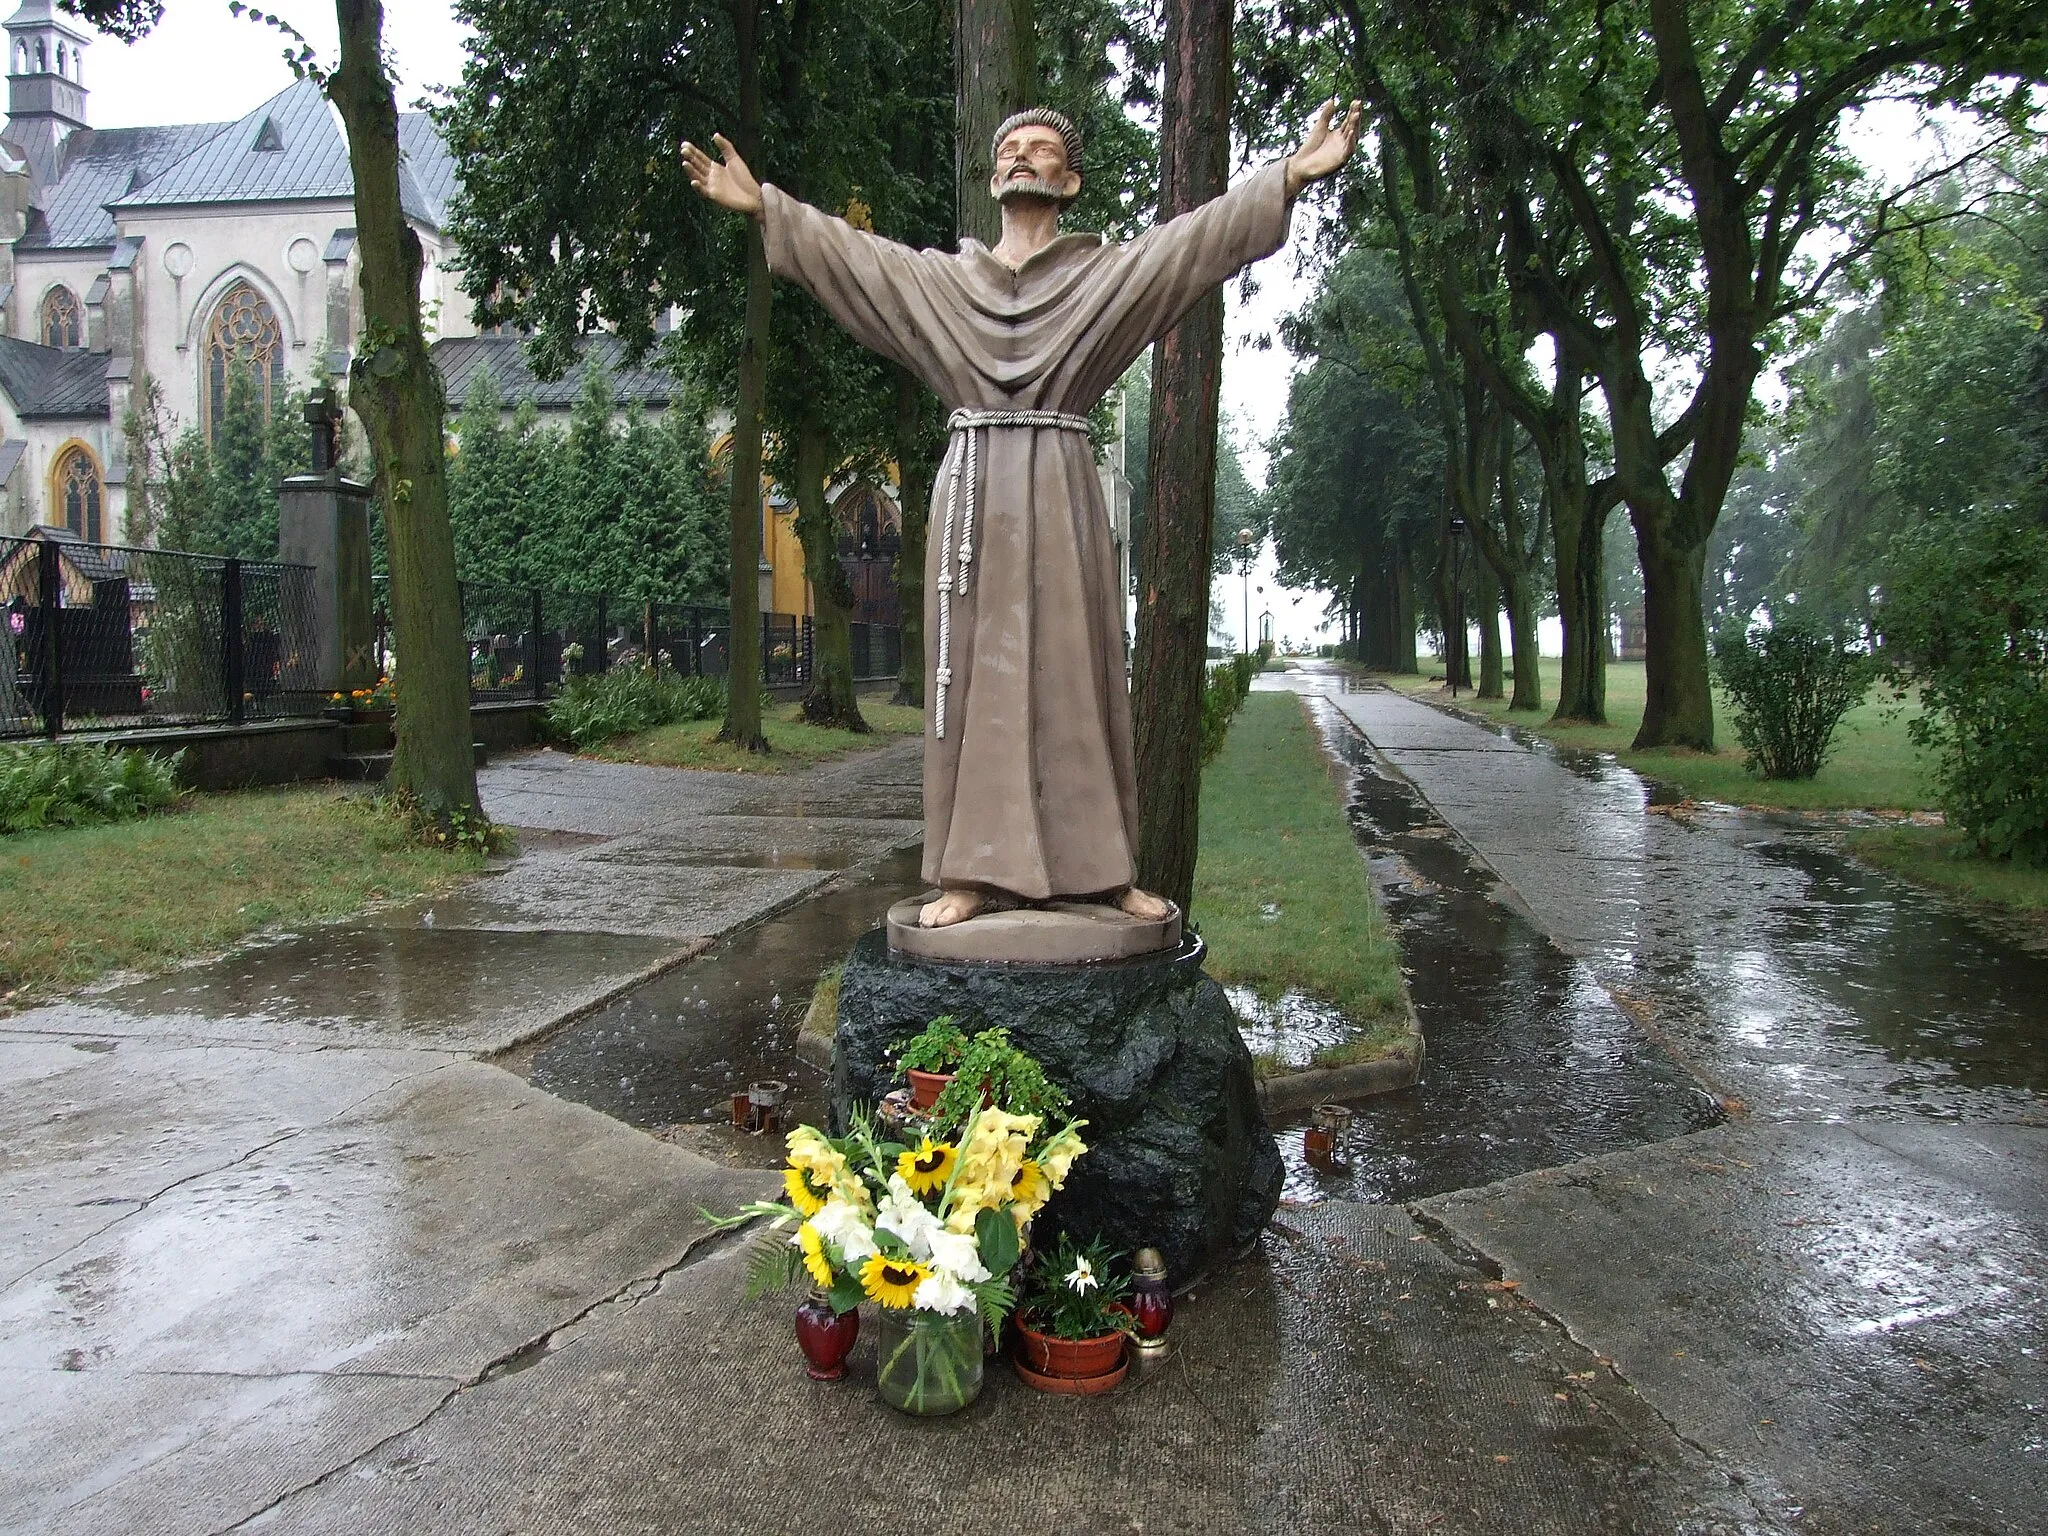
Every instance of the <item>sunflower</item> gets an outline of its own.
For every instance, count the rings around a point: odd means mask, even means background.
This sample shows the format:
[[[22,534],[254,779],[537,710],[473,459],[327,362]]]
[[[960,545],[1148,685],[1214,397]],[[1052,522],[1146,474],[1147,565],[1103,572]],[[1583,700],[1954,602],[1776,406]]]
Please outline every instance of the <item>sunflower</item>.
[[[1027,1219],[1046,1203],[1053,1191],[1045,1173],[1034,1159],[1026,1158],[1020,1165],[1012,1180],[1010,1198],[1013,1203],[1023,1209],[1023,1219]]]
[[[812,1176],[805,1171],[796,1167],[789,1167],[784,1170],[785,1191],[790,1202],[802,1216],[808,1217],[817,1213],[824,1205],[829,1186],[823,1192],[812,1184]]]
[[[804,1267],[819,1286],[829,1288],[833,1283],[833,1273],[825,1251],[822,1236],[807,1221],[797,1229]]]
[[[915,1194],[922,1196],[943,1189],[952,1175],[957,1159],[956,1147],[947,1143],[934,1144],[927,1136],[918,1148],[901,1153],[897,1161],[897,1171]]]
[[[911,1307],[917,1287],[933,1273],[928,1266],[911,1259],[877,1255],[862,1266],[861,1277],[866,1296],[891,1310]]]

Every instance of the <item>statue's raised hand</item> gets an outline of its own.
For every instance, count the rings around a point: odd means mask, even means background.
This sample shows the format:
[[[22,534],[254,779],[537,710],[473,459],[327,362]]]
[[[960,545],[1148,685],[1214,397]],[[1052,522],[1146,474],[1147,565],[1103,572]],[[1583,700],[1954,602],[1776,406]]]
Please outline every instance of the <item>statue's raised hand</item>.
[[[713,138],[722,158],[722,164],[688,141],[682,143],[681,152],[687,175],[699,193],[720,206],[753,217],[759,217],[763,206],[761,188],[742,158],[722,134],[714,134]]]
[[[1356,145],[1362,112],[1361,102],[1354,100],[1340,123],[1332,125],[1341,100],[1334,97],[1322,107],[1305,141],[1287,161],[1286,177],[1288,196],[1295,196],[1305,187],[1334,173],[1348,161]]]

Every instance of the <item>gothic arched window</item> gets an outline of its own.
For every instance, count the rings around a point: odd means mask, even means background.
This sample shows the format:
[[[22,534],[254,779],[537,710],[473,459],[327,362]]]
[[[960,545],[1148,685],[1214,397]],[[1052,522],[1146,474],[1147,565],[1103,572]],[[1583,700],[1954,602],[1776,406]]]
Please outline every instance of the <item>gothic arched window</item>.
[[[237,367],[247,369],[261,410],[267,415],[285,383],[285,351],[281,328],[274,311],[258,292],[246,282],[237,282],[222,298],[207,328],[202,395],[206,431],[212,436],[226,408],[230,375]]]
[[[64,452],[58,463],[55,480],[66,529],[90,543],[102,543],[102,487],[98,468],[88,451],[75,444]]]
[[[49,291],[41,306],[41,339],[44,345],[57,348],[76,349],[82,345],[82,311],[76,296],[66,287],[58,286]]]

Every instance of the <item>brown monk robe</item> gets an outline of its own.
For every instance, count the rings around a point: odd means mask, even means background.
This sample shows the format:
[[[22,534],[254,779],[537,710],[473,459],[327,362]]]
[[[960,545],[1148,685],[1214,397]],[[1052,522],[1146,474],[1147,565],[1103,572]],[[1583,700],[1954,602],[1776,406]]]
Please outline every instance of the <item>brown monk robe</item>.
[[[1117,246],[1094,234],[1064,234],[1013,269],[975,240],[963,240],[958,254],[914,250],[867,233],[764,184],[762,222],[770,270],[803,285],[863,344],[913,371],[955,413],[1047,413],[1035,424],[956,425],[934,489],[926,567],[927,740],[924,760],[925,880],[1037,899],[1119,893],[1134,883],[1138,828],[1119,570],[1091,445],[1081,421],[1142,351],[1211,289],[1284,243],[1290,214],[1284,162],[1275,162],[1220,198]]]

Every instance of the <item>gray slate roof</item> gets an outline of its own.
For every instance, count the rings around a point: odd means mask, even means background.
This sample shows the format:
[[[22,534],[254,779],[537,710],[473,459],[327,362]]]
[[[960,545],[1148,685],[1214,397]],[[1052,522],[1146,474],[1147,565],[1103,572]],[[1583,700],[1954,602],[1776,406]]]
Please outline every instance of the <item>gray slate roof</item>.
[[[0,383],[23,418],[108,419],[109,401],[106,381],[107,355],[90,351],[52,348],[18,338],[0,336]]]
[[[45,192],[41,207],[32,211],[29,228],[19,243],[19,249],[53,249],[103,248],[114,244],[116,229],[108,204],[128,195],[132,187],[145,184],[223,131],[224,125],[216,123],[141,128],[86,130],[75,133],[66,145],[64,174]]]
[[[615,398],[620,407],[635,402],[648,407],[667,407],[677,382],[667,374],[651,367],[623,368],[621,342],[613,336],[598,333],[578,340],[578,361],[557,380],[544,382],[534,376],[526,357],[523,340],[516,336],[483,336],[468,338],[445,338],[434,343],[430,351],[443,376],[451,415],[459,411],[478,375],[489,375],[502,401],[508,408],[528,399],[542,409],[572,408],[581,394],[588,360],[596,356],[607,369]]]
[[[43,193],[20,249],[85,249],[111,247],[116,237],[113,211],[217,203],[353,199],[353,184],[345,137],[334,111],[316,84],[302,80],[235,122],[81,131],[67,142],[63,175]],[[455,164],[426,113],[400,115],[402,203],[407,214],[440,229],[457,184]]]

